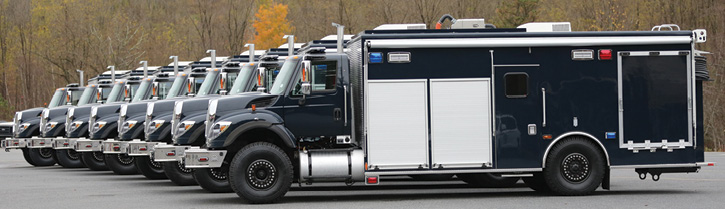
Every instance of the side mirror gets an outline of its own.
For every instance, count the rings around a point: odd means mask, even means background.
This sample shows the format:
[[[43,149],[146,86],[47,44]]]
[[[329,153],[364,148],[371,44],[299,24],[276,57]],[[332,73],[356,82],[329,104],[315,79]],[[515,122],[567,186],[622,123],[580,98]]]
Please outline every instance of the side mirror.
[[[189,97],[194,97],[195,94],[194,89],[194,79],[193,77],[189,77],[188,79],[187,77],[187,89],[186,96]]]
[[[68,105],[72,105],[72,99],[71,101],[72,95],[72,91],[67,91],[66,104]]]
[[[300,93],[304,95],[309,95],[311,91],[311,84],[308,82],[302,82],[300,90]]]
[[[227,85],[228,78],[228,74],[226,73],[222,73],[220,74],[219,87],[220,91],[220,95],[226,95],[228,92],[227,88],[226,88],[228,84]]]
[[[125,85],[124,96],[124,101],[128,102],[129,100],[130,102],[131,92],[131,86],[129,85]]]
[[[159,99],[158,94],[158,88],[159,86],[157,82],[153,82],[155,83],[152,83],[152,98],[153,100],[157,100]]]
[[[266,81],[266,68],[262,67],[258,67],[257,70],[258,70],[257,77],[257,91],[260,92],[266,92],[266,85],[265,87]]]

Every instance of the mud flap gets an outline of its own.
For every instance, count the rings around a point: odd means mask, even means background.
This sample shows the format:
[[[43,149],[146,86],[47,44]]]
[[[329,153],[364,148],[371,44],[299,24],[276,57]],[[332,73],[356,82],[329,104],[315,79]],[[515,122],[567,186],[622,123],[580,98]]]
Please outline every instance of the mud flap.
[[[606,190],[610,190],[610,169],[608,168],[605,169],[604,177],[601,184],[602,188]]]

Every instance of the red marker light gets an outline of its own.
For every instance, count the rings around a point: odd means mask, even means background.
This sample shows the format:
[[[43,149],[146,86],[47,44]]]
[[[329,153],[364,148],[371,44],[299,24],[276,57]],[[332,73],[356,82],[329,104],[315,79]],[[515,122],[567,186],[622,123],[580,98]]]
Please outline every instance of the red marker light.
[[[175,153],[173,152],[169,152],[165,154],[168,156],[175,156]]]
[[[46,143],[44,142],[40,142],[40,145],[44,145]]]
[[[91,148],[93,146],[91,145],[86,145],[86,148]]]
[[[145,147],[141,147],[140,146],[139,151],[145,151],[148,149]]]
[[[612,50],[610,49],[602,49],[600,50],[599,51],[599,60],[611,60],[612,58]]]
[[[63,143],[64,146],[68,146],[70,144],[66,142],[67,143]]]
[[[714,163],[708,163],[708,166],[714,166]]]
[[[204,162],[208,161],[208,158],[204,157],[200,158],[199,157],[199,162]]]
[[[367,183],[370,184],[377,184],[378,182],[378,178],[376,177],[368,177],[367,179]]]
[[[20,143],[18,142],[14,142],[14,145],[18,145]]]

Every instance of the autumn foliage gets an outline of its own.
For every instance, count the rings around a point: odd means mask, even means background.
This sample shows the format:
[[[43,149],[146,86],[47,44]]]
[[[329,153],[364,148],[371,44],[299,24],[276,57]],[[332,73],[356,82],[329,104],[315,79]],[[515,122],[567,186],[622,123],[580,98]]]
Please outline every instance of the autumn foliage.
[[[265,49],[274,48],[286,42],[282,37],[286,34],[290,34],[293,28],[287,19],[288,11],[288,5],[277,3],[269,3],[260,5],[252,25],[256,32],[253,38],[253,42],[258,49]]]

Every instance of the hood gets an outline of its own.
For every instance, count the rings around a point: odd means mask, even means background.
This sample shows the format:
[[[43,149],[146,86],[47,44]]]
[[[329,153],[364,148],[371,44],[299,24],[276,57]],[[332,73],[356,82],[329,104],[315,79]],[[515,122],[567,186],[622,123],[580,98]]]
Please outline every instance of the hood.
[[[257,92],[249,92],[241,94],[232,95],[220,98],[217,101],[216,109],[216,113],[219,117],[227,112],[242,109],[251,108],[252,104],[256,105],[256,108],[262,108],[267,107],[275,103],[280,97],[279,95],[274,95],[265,93]]]

